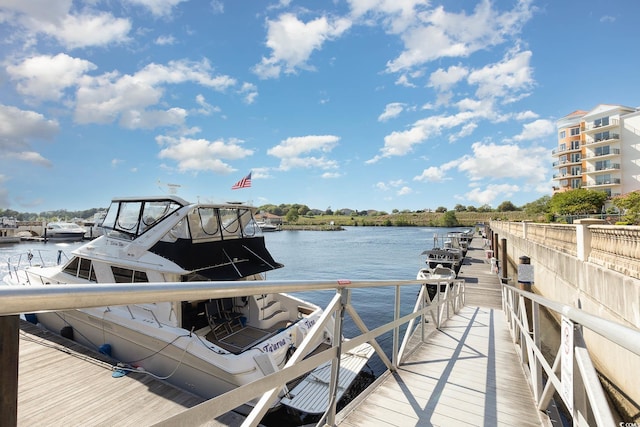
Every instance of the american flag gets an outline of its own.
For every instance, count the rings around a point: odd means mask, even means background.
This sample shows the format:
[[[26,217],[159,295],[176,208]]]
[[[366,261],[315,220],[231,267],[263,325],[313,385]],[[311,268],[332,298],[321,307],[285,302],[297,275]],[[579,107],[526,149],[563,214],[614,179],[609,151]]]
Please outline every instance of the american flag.
[[[243,178],[235,184],[232,186],[232,190],[238,189],[251,187],[251,171],[247,176]]]

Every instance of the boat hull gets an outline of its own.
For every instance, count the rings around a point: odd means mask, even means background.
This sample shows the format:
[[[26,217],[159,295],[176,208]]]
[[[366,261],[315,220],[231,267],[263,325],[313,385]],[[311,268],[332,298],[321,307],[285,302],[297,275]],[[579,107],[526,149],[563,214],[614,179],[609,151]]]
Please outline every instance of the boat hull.
[[[37,321],[48,330],[67,337],[92,349],[105,352],[105,347],[109,349],[109,356],[125,370],[153,373],[154,377],[165,380],[178,387],[206,399],[212,398],[238,387],[261,378],[265,375],[255,361],[254,356],[265,350],[252,349],[237,355],[228,353],[222,354],[220,348],[207,341],[205,337],[174,327],[153,325],[153,320],[148,318],[126,319],[117,313],[123,307],[115,307],[111,309],[103,308],[44,313],[37,313]],[[261,347],[269,346],[271,358],[276,365],[282,367],[286,361],[291,341],[282,334],[260,344]],[[256,402],[248,402],[239,412],[248,413]],[[132,309],[133,317],[144,316]],[[280,405],[276,403],[274,408]]]

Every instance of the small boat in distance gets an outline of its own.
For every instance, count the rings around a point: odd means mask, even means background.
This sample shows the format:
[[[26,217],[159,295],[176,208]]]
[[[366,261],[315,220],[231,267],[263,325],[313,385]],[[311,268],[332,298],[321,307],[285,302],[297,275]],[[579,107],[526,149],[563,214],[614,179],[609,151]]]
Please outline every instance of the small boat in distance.
[[[21,239],[18,233],[18,227],[16,219],[12,218],[4,217],[0,217],[0,243],[19,243]]]
[[[46,225],[44,238],[59,241],[64,241],[68,242],[75,241],[79,241],[83,240],[86,232],[85,228],[71,222],[51,222]]]
[[[256,221],[257,226],[259,227],[262,232],[269,232],[280,231],[280,227],[266,222],[260,221]]]
[[[266,250],[264,237],[254,219],[255,207],[239,204],[190,203],[174,195],[154,197],[126,197],[113,199],[102,223],[103,234],[74,250],[68,260],[52,266],[35,265],[11,266],[4,282],[11,286],[33,286],[116,283],[133,288],[161,282],[178,283],[216,281],[238,282],[236,296],[210,299],[160,301],[153,303],[78,309],[28,314],[29,318],[50,330],[111,356],[123,371],[147,372],[206,399],[217,396],[242,385],[248,384],[284,367],[295,352],[305,348],[308,354],[327,348],[342,337],[334,337],[334,322],[330,318],[316,334],[310,335],[323,312],[319,306],[285,293],[251,295],[242,293],[249,281],[265,280],[264,273],[284,267]],[[316,390],[309,402],[328,402],[328,388],[318,391],[319,379],[332,369],[326,363],[308,374],[309,380],[287,385],[289,393],[282,392],[272,410],[283,404],[302,414],[316,415],[307,403],[293,400],[308,395],[309,390]],[[375,350],[366,343],[341,357],[338,399],[348,390],[355,376],[348,374],[360,372]],[[246,414],[256,402],[252,401],[237,409]],[[307,336],[311,346],[301,345]],[[32,255],[19,259],[33,259]]]

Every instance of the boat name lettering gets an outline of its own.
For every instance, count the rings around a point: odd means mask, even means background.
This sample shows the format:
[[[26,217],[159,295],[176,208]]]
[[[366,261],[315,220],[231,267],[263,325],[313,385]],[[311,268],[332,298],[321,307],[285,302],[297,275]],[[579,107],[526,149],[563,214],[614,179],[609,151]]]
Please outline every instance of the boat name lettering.
[[[278,341],[273,343],[268,343],[262,347],[262,350],[266,352],[274,352],[287,344],[285,339],[283,338]]]
[[[306,328],[309,329],[315,325],[317,319],[313,318],[315,319],[304,319],[304,323]]]

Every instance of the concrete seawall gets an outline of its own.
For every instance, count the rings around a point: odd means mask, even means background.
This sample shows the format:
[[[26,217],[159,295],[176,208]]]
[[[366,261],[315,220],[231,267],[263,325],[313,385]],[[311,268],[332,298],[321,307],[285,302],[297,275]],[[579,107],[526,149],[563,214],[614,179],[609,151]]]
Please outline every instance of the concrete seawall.
[[[505,241],[509,275],[517,282],[517,264],[522,256],[529,257],[534,270],[533,291],[547,298],[582,309],[592,314],[640,330],[640,280],[637,273],[640,267],[640,260],[637,256],[640,240],[629,236],[637,236],[640,231],[640,227],[618,227],[597,225],[587,221],[581,224],[560,226],[547,224],[510,223],[493,220],[490,225],[491,240],[498,243],[497,253],[502,254]],[[585,336],[591,357],[601,374],[631,400],[637,414],[640,409],[640,382],[637,375],[640,370],[640,358],[610,342],[597,334],[590,333]]]

